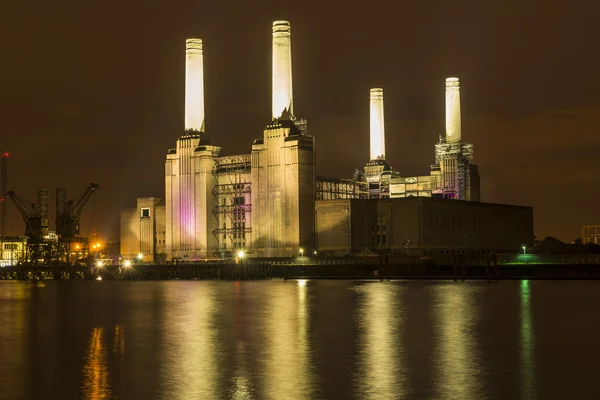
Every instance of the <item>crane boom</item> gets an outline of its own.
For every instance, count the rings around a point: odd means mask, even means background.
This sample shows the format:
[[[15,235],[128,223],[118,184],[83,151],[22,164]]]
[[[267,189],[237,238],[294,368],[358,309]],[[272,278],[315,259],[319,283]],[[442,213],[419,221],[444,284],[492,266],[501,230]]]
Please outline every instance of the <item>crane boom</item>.
[[[69,239],[75,237],[80,231],[79,223],[84,209],[94,192],[98,189],[99,185],[94,183],[91,183],[81,197],[75,202],[71,201],[67,201],[66,189],[57,189],[57,202],[56,225],[56,231],[59,236],[64,239]]]
[[[7,194],[13,201],[13,202],[21,214],[26,226],[25,229],[25,235],[33,239],[40,239],[48,234],[48,203],[49,191],[45,189],[40,189],[38,192],[37,202],[35,203],[30,202],[16,195],[14,191],[7,192]]]
[[[75,220],[79,221],[82,215],[84,209],[94,192],[98,189],[99,185],[92,182],[88,187],[84,193],[73,207],[71,214]]]
[[[24,199],[20,197],[13,191],[7,192],[7,196],[12,199],[13,202],[21,214],[21,215],[27,224],[28,219],[34,216],[36,212],[35,208],[37,208],[35,204]]]

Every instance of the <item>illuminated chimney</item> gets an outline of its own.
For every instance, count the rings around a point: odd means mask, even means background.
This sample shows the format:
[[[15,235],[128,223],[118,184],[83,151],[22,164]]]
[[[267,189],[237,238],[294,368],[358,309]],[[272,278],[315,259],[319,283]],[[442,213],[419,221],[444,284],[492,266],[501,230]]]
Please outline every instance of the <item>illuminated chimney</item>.
[[[291,117],[293,114],[292,75],[291,48],[291,36],[290,23],[287,21],[273,21],[272,68],[272,118],[276,119],[281,117],[285,109]]]
[[[195,38],[186,39],[186,66],[185,89],[185,130],[192,130],[204,132],[204,121],[205,117],[204,104],[204,90],[203,67],[203,53],[202,40]]]
[[[385,160],[385,139],[384,120],[383,89],[381,88],[372,88],[370,91],[370,159],[373,160],[380,159]]]
[[[446,78],[446,141],[450,143],[459,142],[461,141],[461,120],[460,103],[459,80],[457,77]]]

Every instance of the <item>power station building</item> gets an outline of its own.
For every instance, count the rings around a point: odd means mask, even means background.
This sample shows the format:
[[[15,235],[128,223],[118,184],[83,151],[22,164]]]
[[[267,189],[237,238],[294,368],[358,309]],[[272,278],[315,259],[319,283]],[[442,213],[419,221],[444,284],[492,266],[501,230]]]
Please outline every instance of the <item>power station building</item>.
[[[205,123],[204,101],[203,42],[199,39],[188,39],[186,43],[185,104],[185,131],[166,156],[164,201],[157,198],[140,198],[137,207],[121,212],[121,252],[123,257],[133,257],[141,253],[148,262],[160,253],[168,259],[205,259],[230,256],[240,249],[256,257],[288,257],[298,255],[301,249],[331,252],[335,254],[353,254],[365,248],[377,251],[401,251],[410,248],[423,254],[427,244],[441,248],[481,248],[510,251],[533,241],[532,208],[480,203],[479,174],[473,158],[473,145],[462,142],[459,82],[457,78],[446,79],[446,133],[435,146],[435,162],[426,176],[404,177],[387,163],[385,153],[383,89],[375,88],[370,90],[370,159],[362,170],[350,179],[317,177],[315,163],[315,139],[308,134],[306,121],[295,117],[293,104],[291,30],[288,21],[274,21],[272,35],[272,120],[264,129],[262,135],[254,140],[247,154],[221,156],[221,147],[212,141]],[[433,222],[425,233],[420,215],[435,221],[437,210],[443,214],[440,220],[460,221],[472,217],[474,229],[499,229],[499,239],[489,241],[474,230],[435,235]],[[486,215],[504,219],[492,227]],[[421,234],[400,235],[401,229]],[[525,227],[519,231],[509,228],[514,224]],[[385,214],[380,209],[398,210]],[[396,235],[387,236],[391,229],[395,229]],[[460,240],[461,235],[469,235],[468,240]],[[458,226],[468,229],[461,221]]]

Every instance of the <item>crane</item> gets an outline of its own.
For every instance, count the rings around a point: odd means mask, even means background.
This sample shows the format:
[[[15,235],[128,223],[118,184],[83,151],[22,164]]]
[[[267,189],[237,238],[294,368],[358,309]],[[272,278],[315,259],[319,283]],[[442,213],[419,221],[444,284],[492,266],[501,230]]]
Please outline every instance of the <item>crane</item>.
[[[16,195],[14,191],[7,192],[7,196],[11,198],[13,202],[19,211],[25,223],[25,235],[28,237],[27,242],[27,248],[25,257],[25,261],[34,265],[41,264],[46,264],[52,258],[52,246],[50,242],[44,239],[48,238],[49,231],[48,204],[49,194],[49,190],[45,189],[39,189],[37,197],[37,203],[30,202]]]
[[[56,232],[59,237],[65,240],[68,240],[73,238],[80,233],[80,227],[79,223],[84,209],[94,192],[98,189],[99,185],[94,183],[91,183],[81,197],[75,202],[72,200],[67,200],[67,191],[63,188],[59,188],[55,191],[57,196],[56,203]]]
[[[45,189],[38,190],[37,202],[33,203],[20,197],[13,191],[7,192],[7,196],[12,199],[13,202],[19,211],[25,223],[25,235],[32,241],[42,241],[48,233],[48,208],[49,190]]]

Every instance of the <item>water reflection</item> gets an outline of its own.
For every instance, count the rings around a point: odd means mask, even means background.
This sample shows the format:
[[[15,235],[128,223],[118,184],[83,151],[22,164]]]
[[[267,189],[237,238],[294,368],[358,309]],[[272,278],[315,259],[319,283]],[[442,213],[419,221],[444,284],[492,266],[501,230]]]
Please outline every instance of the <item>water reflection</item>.
[[[359,398],[368,399],[400,399],[406,397],[405,382],[405,372],[403,368],[403,337],[400,331],[402,327],[403,306],[400,298],[402,287],[394,283],[370,283],[357,286],[360,299],[357,315],[359,320],[359,367],[360,375],[356,379],[358,385]]]
[[[235,367],[228,386],[229,398],[234,399],[253,399],[254,387],[251,377],[251,368],[248,367],[248,359],[247,355],[250,351],[251,357],[257,354],[251,354],[252,350],[248,350],[245,338],[247,334],[245,320],[247,316],[247,312],[244,307],[245,303],[247,299],[243,296],[242,286],[241,282],[237,281],[233,284],[234,302],[234,310],[232,314],[233,319],[234,352],[234,363]],[[256,324],[256,321],[251,322]]]
[[[293,291],[289,285],[281,285],[273,286],[268,298],[267,344],[266,377],[264,394],[267,398],[276,399],[310,399],[314,398],[313,392],[316,385],[315,379],[310,368],[310,342],[308,332],[308,316],[310,308],[310,297],[306,294],[310,286],[304,281],[298,281]]]
[[[214,327],[214,315],[217,308],[214,296],[215,286],[208,282],[197,283],[193,282],[167,284],[164,298],[168,300],[165,309],[164,323],[167,327],[162,350],[165,356],[164,369],[164,388],[163,393],[169,393],[168,399],[207,399],[217,397],[217,378],[221,373],[216,362],[215,349],[219,349],[219,342]]]
[[[125,341],[124,328],[119,325],[116,325],[114,329],[113,346],[113,353],[121,355],[124,355],[125,351]]]
[[[482,365],[477,358],[477,343],[478,337],[474,334],[477,321],[478,299],[478,293],[480,288],[464,284],[453,283],[440,285],[436,289],[439,293],[437,297],[436,312],[438,319],[437,327],[440,333],[437,364],[439,364],[440,372],[439,379],[435,379],[439,383],[438,391],[443,399],[470,399],[485,398],[481,385]]]
[[[106,354],[103,341],[103,328],[93,328],[89,340],[85,365],[83,370],[84,376],[82,395],[83,399],[96,400],[107,399],[111,397],[111,392],[109,384],[109,378]]]
[[[520,326],[520,360],[521,382],[521,397],[524,399],[530,399],[535,397],[536,390],[534,357],[535,333],[532,321],[530,298],[531,298],[530,282],[527,280],[522,280],[520,286],[521,307],[520,312],[521,325]]]
[[[27,315],[26,307],[30,293],[25,284],[12,282],[0,282],[0,394],[12,398],[23,398],[26,379],[25,360],[26,319]]]

